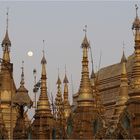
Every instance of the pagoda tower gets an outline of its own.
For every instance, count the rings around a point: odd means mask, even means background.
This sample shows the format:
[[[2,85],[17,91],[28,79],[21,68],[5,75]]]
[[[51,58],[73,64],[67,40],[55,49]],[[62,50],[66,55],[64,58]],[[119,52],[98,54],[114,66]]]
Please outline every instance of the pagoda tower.
[[[68,84],[69,82],[65,71],[65,76],[63,81],[64,85],[64,96],[63,94],[64,98],[64,114],[66,121],[69,116],[71,112],[71,109],[68,97],[69,97]]]
[[[126,63],[127,61],[123,50],[123,53],[120,64],[121,66],[121,72],[120,83],[121,81],[120,87],[120,91],[118,96],[117,99],[115,107],[114,114],[111,121],[111,125],[113,126],[114,130],[117,129],[118,125],[119,122],[121,118],[119,118],[123,115],[121,114],[124,113],[126,108],[126,103],[128,100],[128,81],[126,67]]]
[[[58,79],[56,85],[57,83],[57,92],[55,100],[56,112],[56,138],[59,139],[67,138],[65,137],[66,135],[65,130],[64,126],[65,128],[65,121],[64,106],[64,102],[62,97],[61,86],[61,81],[58,73]]]
[[[138,12],[137,14],[138,9],[137,5],[135,5],[136,7],[136,15],[135,19],[133,23],[132,30],[134,30],[134,43],[135,41],[134,50],[135,48],[134,53],[134,63],[132,69],[132,75],[130,83],[129,98],[128,102],[127,103],[127,107],[129,111],[129,113],[130,111],[132,115],[133,113],[133,118],[131,126],[131,132],[134,136],[136,139],[140,139],[140,133],[139,133],[140,131],[138,126],[140,126],[140,20],[138,16]]]
[[[29,121],[27,125],[26,122],[27,124],[27,120],[24,120],[27,118],[26,113],[28,113],[24,111],[25,106],[26,107],[31,108],[32,104],[32,102],[28,94],[28,90],[25,88],[24,83],[25,83],[24,80],[24,69],[22,65],[22,70],[21,79],[20,86],[17,90],[17,94],[13,97],[13,102],[14,106],[16,106],[19,112],[18,111],[18,115],[15,127],[13,131],[13,139],[27,139],[28,137],[28,129],[30,125],[30,123]]]
[[[55,100],[56,112],[56,118],[58,121],[61,117],[62,119],[63,102],[61,90],[61,81],[59,76],[58,74],[57,84],[56,82],[57,86],[57,92]]]
[[[0,90],[1,96],[0,94],[1,104],[1,111],[3,116],[3,120],[5,124],[5,126],[8,132],[8,138],[12,138],[13,136],[13,129],[15,126],[16,119],[17,113],[15,109],[11,107],[12,103],[12,98],[15,94],[16,92],[16,88],[13,77],[13,65],[10,61],[10,52],[11,42],[9,38],[8,29],[8,11],[7,13],[7,23],[5,36],[2,42],[3,54],[3,56],[1,60],[0,58],[1,63],[0,80]]]
[[[100,115],[96,109],[95,110],[94,103],[93,91],[92,89],[90,80],[89,76],[88,59],[88,55],[89,43],[87,39],[86,32],[86,28],[85,31],[85,36],[82,43],[83,54],[82,63],[81,81],[80,83],[79,94],[77,102],[77,107],[73,113],[74,113],[73,118],[73,129],[70,138],[75,139],[94,139],[95,136],[98,130],[101,129],[102,125],[101,119]]]
[[[35,112],[33,124],[32,122],[32,139],[51,139],[52,137],[52,129],[53,121],[53,117],[51,113],[50,105],[47,94],[47,85],[46,78],[47,80],[46,67],[46,63],[47,63],[45,58],[44,51],[43,52],[43,56],[41,62],[42,67],[41,80],[41,91],[38,102],[37,103],[37,108]]]
[[[123,50],[123,54],[121,60],[121,64],[122,66],[121,71],[121,75],[120,82],[121,80],[120,89],[119,95],[116,102],[115,113],[116,117],[115,115],[117,121],[119,120],[119,116],[123,111],[126,107],[126,103],[128,99],[128,81],[126,68],[126,64],[127,60],[125,56],[124,52]]]

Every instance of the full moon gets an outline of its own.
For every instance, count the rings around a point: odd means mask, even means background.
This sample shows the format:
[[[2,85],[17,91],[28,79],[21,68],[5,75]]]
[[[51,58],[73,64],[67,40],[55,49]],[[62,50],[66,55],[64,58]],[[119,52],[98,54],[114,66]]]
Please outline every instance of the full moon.
[[[32,51],[28,51],[27,55],[28,53],[28,56],[32,57],[30,56],[33,56],[33,52]]]

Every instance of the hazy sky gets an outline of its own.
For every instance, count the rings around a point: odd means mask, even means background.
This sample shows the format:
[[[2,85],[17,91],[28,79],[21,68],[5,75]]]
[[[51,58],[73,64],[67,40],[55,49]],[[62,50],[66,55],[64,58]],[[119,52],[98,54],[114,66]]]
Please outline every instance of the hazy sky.
[[[5,34],[6,20],[6,8],[9,7],[9,36],[12,43],[11,52],[11,60],[14,64],[14,77],[17,87],[19,87],[21,71],[21,63],[24,59],[25,73],[25,85],[29,92],[30,96],[33,97],[32,89],[34,84],[33,77],[33,69],[36,68],[37,70],[37,78],[40,79],[41,66],[40,62],[42,57],[43,41],[41,40],[46,40],[45,47],[45,51],[47,62],[47,66],[48,88],[49,92],[56,93],[56,84],[58,72],[58,66],[59,68],[61,80],[63,80],[65,71],[65,65],[66,63],[68,77],[71,85],[71,75],[72,73],[74,88],[74,92],[77,92],[79,87],[81,72],[81,63],[82,49],[80,48],[84,35],[83,29],[85,24],[88,26],[87,33],[88,38],[90,41],[92,49],[94,61],[94,66],[96,70],[99,62],[100,51],[102,52],[101,67],[107,66],[120,61],[122,53],[123,40],[125,44],[125,52],[127,56],[133,53],[134,44],[132,31],[131,29],[133,21],[135,17],[135,3],[140,7],[140,2],[124,1],[115,1],[117,2],[109,1],[108,2],[102,1],[99,2],[95,1],[73,1],[65,2],[55,1],[51,2],[45,1],[39,2],[41,1],[30,2],[24,1],[22,2],[0,2],[0,39],[1,42]],[[27,57],[27,51],[32,50],[34,54],[33,57]],[[0,55],[2,58],[2,49],[1,47]],[[140,13],[140,10],[137,12]],[[71,86],[70,91],[71,93]]]

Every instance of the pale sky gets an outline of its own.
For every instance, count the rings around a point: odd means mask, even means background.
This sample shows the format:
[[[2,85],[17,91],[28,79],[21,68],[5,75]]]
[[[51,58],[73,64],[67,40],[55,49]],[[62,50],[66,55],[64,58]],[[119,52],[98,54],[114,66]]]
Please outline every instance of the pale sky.
[[[81,74],[81,65],[82,49],[80,48],[84,35],[83,29],[86,24],[87,26],[87,36],[90,41],[92,49],[95,69],[96,70],[99,63],[100,50],[102,52],[101,67],[113,64],[119,62],[121,58],[123,45],[123,40],[125,45],[125,51],[126,57],[133,53],[134,49],[134,45],[133,36],[131,28],[135,17],[135,3],[140,7],[140,1],[131,2],[133,1],[115,1],[117,2],[109,1],[108,2],[102,1],[99,2],[95,1],[66,1],[68,2],[56,1],[51,2],[45,1],[34,1],[26,2],[28,1],[18,2],[5,2],[0,1],[0,40],[2,40],[5,34],[6,22],[6,10],[9,6],[9,36],[12,43],[11,52],[11,61],[14,65],[14,77],[17,88],[19,87],[21,71],[21,66],[22,60],[24,60],[25,78],[25,86],[29,91],[29,95],[33,98],[33,93],[32,91],[34,82],[33,79],[33,69],[36,68],[37,70],[37,79],[40,79],[41,67],[40,63],[42,56],[43,44],[43,40],[45,40],[45,53],[47,61],[47,76],[48,88],[49,92],[56,94],[56,84],[58,73],[58,68],[59,66],[60,76],[61,80],[63,80],[65,71],[65,63],[67,68],[67,72],[70,84],[71,85],[71,76],[72,74],[74,87],[74,92],[77,92],[79,87]],[[27,57],[27,51],[32,50],[34,54],[33,57]],[[0,53],[0,57],[2,57],[2,47]],[[71,87],[70,85],[69,89],[71,94]],[[138,10],[139,16],[140,14],[140,10]],[[90,59],[90,53],[89,56]]]

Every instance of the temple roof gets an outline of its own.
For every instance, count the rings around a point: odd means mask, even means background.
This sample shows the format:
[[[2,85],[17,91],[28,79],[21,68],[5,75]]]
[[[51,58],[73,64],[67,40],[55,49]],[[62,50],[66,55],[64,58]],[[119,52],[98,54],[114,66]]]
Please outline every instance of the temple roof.
[[[17,93],[13,98],[13,103],[15,104],[22,105],[30,107],[32,106],[32,102],[28,94],[28,90],[24,87],[21,86],[17,91]]]
[[[102,80],[116,76],[120,75],[121,73],[121,64],[120,63],[116,63],[116,64],[111,65],[100,69],[99,74],[99,81]],[[126,64],[126,68],[128,73],[132,71],[132,65],[134,60],[133,59],[134,55],[132,53],[132,55],[128,57],[128,60]]]

